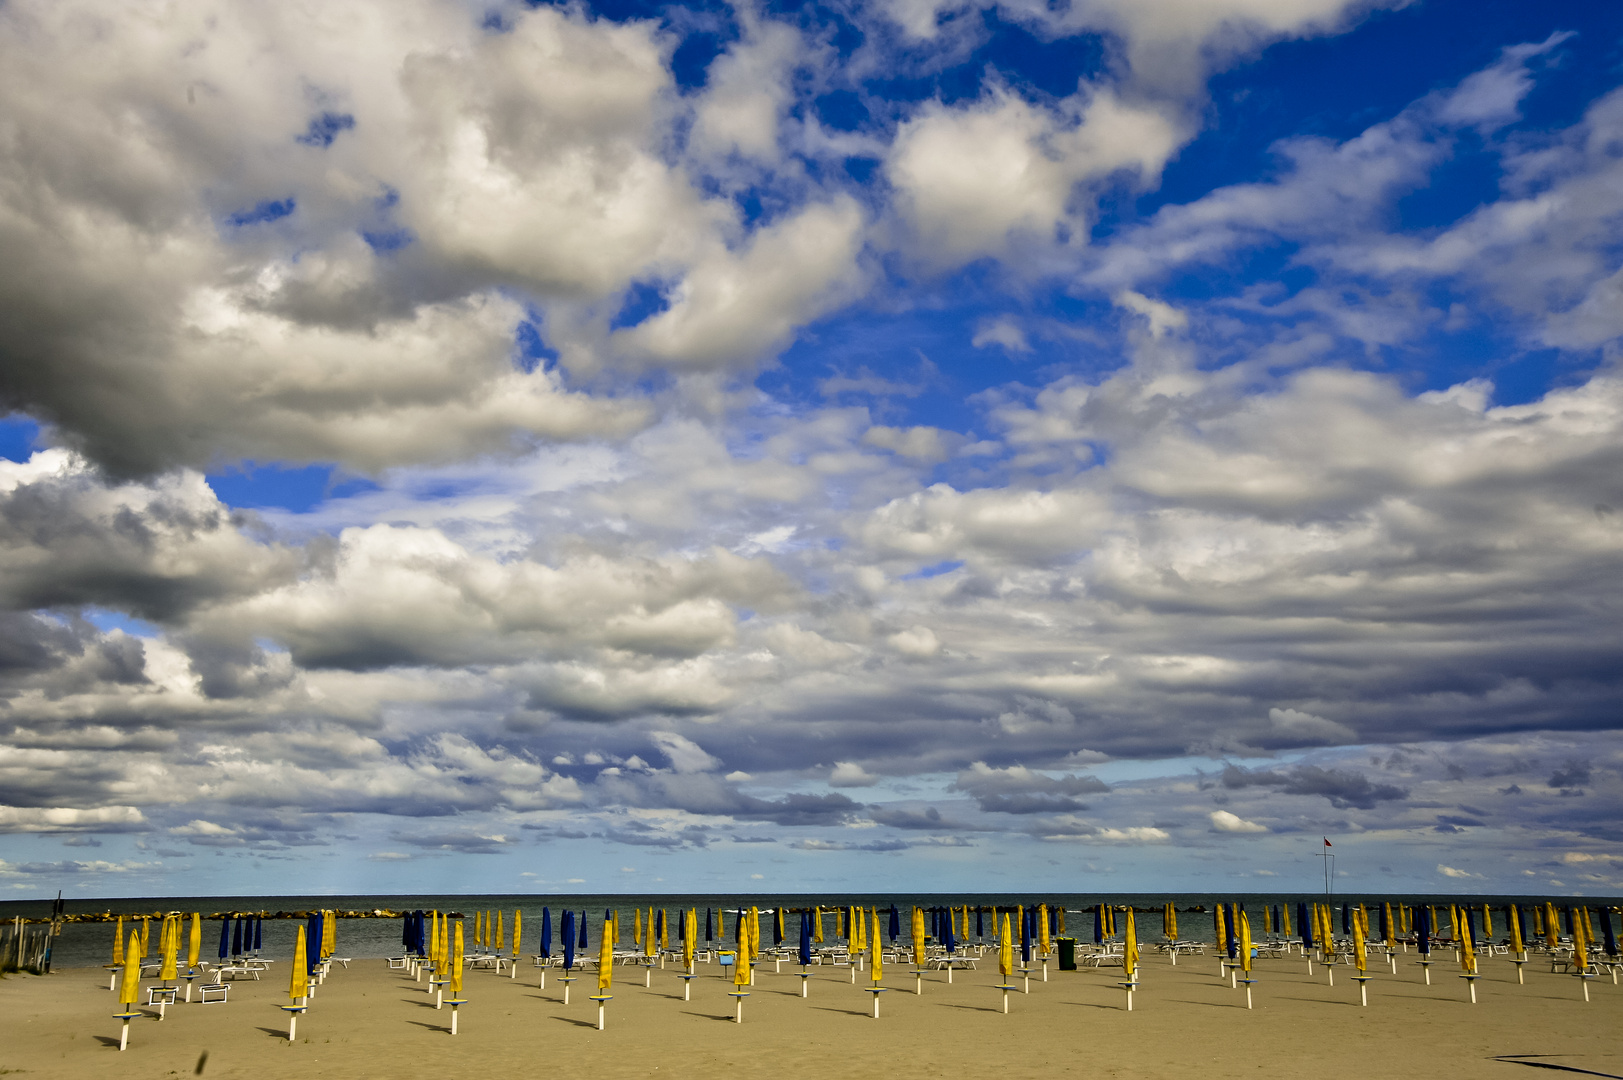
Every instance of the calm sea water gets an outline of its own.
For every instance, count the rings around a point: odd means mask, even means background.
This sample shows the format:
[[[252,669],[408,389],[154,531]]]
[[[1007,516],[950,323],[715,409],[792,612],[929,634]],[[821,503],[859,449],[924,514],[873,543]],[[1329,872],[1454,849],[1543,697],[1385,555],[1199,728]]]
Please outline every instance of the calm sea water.
[[[225,911],[301,911],[317,908],[372,910],[435,909],[472,915],[476,911],[502,909],[510,936],[513,910],[523,911],[525,952],[537,947],[543,907],[551,910],[556,940],[558,919],[565,908],[589,915],[589,938],[595,947],[605,910],[622,911],[622,936],[629,941],[633,907],[665,909],[674,921],[676,911],[697,907],[702,937],[705,912],[753,906],[764,908],[859,905],[887,910],[893,904],[901,910],[902,940],[910,939],[908,911],[911,906],[977,905],[1003,908],[1044,903],[1067,908],[1067,931],[1075,937],[1092,939],[1091,907],[1102,902],[1156,909],[1137,918],[1139,940],[1149,942],[1162,938],[1160,907],[1170,900],[1178,909],[1179,938],[1211,940],[1215,930],[1211,908],[1218,902],[1242,903],[1250,912],[1255,934],[1262,936],[1261,908],[1266,905],[1290,905],[1293,928],[1297,901],[1323,901],[1323,894],[1234,894],[1215,896],[1131,893],[1057,894],[993,893],[969,894],[738,894],[732,895],[536,895],[532,894],[179,897],[65,901],[68,913],[202,912],[204,916]],[[399,953],[403,926],[398,918],[340,919],[337,955],[359,958],[377,958]],[[111,923],[68,924],[54,947],[54,967],[100,966],[110,960],[113,935]],[[267,919],[264,924],[262,954],[278,958],[291,958],[297,921]],[[1333,898],[1336,903],[1461,903],[1461,896],[1350,894]],[[0,901],[0,918],[49,916],[51,901]],[[216,955],[220,923],[204,921],[203,954]],[[1545,897],[1469,897],[1472,904],[1532,903]],[[1620,904],[1620,898],[1583,898],[1593,908]],[[763,918],[763,943],[772,940],[771,922]],[[785,926],[791,940],[798,936],[798,920]],[[1550,897],[1559,907],[1571,898]],[[1496,910],[1495,930],[1504,931]],[[1204,905],[1206,913],[1183,910]]]

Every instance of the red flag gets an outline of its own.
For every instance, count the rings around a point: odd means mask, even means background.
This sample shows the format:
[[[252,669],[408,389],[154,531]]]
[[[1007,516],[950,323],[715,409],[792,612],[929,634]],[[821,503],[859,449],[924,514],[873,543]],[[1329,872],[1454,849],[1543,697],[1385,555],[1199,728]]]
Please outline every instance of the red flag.
[[[1323,842],[1325,847],[1329,847],[1333,846],[1328,838],[1324,838]]]

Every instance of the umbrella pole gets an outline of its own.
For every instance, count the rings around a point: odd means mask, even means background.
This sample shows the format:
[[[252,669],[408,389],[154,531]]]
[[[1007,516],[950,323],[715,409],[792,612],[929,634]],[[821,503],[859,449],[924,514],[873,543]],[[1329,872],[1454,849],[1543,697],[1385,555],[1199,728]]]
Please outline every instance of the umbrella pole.
[[[128,1016],[122,1020],[122,1023],[119,1049],[122,1053],[127,1047],[127,1043],[130,1023]]]
[[[450,1034],[454,1036],[458,1033],[458,1007],[453,1004],[452,1010],[450,1030]]]
[[[597,1030],[601,1031],[605,1030],[606,1016],[606,1005],[599,1001],[598,1008]]]
[[[1045,954],[1042,961],[1042,980],[1045,984],[1048,980],[1048,956]],[[951,969],[949,964],[949,983],[950,981],[950,971]]]
[[[1009,987],[1005,986],[1001,988],[1002,990],[1002,1010],[1005,1015],[1009,1012]]]
[[[290,1013],[290,1024],[288,1038],[290,1045],[296,1041],[296,1035],[297,1013]]]
[[[947,981],[950,986],[953,982],[953,964],[949,961],[947,965],[946,974],[947,972]],[[1045,968],[1045,977],[1046,975],[1046,966]]]

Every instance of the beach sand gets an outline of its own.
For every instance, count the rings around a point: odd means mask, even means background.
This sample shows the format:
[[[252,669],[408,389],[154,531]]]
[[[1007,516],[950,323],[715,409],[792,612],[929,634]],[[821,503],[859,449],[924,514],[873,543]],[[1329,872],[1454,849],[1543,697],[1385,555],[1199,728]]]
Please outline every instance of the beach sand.
[[[624,1076],[694,1078],[780,1074],[797,1080],[868,1075],[883,1078],[1156,1077],[1351,1077],[1506,1078],[1556,1075],[1496,1058],[1505,1055],[1623,1078],[1623,989],[1606,976],[1593,981],[1588,1005],[1577,980],[1529,962],[1526,986],[1517,986],[1511,963],[1485,959],[1475,1007],[1453,964],[1437,963],[1430,988],[1402,954],[1397,976],[1373,966],[1369,1008],[1362,1008],[1350,968],[1338,967],[1333,989],[1318,964],[1311,980],[1301,958],[1258,960],[1253,1011],[1245,1010],[1245,994],[1218,978],[1216,958],[1146,956],[1132,1014],[1124,1011],[1119,969],[1058,972],[1010,996],[1010,1013],[1003,1016],[994,955],[973,972],[927,975],[921,997],[907,968],[888,967],[879,1021],[870,1017],[870,996],[850,984],[845,969],[815,968],[808,1000],[800,999],[798,975],[763,965],[739,1026],[718,967],[702,964],[687,1003],[674,967],[653,972],[653,988],[644,988],[641,969],[617,967],[606,1032],[595,1030],[595,975],[585,974],[563,1007],[555,969],[541,991],[536,968],[521,967],[518,979],[468,971],[457,1037],[448,1035],[450,1008],[436,1011],[425,987],[379,960],[357,960],[321,985],[291,1047],[286,1041],[286,962],[264,981],[234,982],[228,1005],[181,1004],[132,1022],[129,1050],[119,1053],[117,1009],[102,969],[70,969],[45,977],[12,975],[0,982],[0,1074],[32,1077],[183,1077],[195,1075],[200,1055],[209,1055],[200,1075],[219,1078],[412,1077]]]

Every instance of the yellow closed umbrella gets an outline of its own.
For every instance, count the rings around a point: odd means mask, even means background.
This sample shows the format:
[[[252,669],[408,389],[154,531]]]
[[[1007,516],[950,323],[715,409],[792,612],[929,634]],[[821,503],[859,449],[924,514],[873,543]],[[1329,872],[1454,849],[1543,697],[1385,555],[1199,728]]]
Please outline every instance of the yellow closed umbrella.
[[[685,917],[685,932],[683,936],[683,961],[685,969],[691,974],[694,968],[695,946],[697,927],[696,908],[690,908]]]
[[[1224,905],[1220,903],[1215,906],[1215,919],[1214,924],[1215,930],[1216,946],[1220,953],[1226,955],[1227,931]]]
[[[660,939],[659,946],[662,951],[668,950],[669,924],[668,911],[661,908],[659,925],[660,935]]]
[[[1586,921],[1583,917],[1583,908],[1573,908],[1572,920],[1573,962],[1580,974],[1588,970],[1588,949]]]
[[[1045,957],[1051,952],[1051,944],[1048,907],[1046,903],[1038,905],[1039,934],[1039,946],[1042,953]]]
[[[1239,955],[1242,970],[1248,978],[1252,970],[1251,958],[1252,942],[1248,915],[1243,907],[1238,909],[1237,917],[1238,921]]]
[[[505,942],[503,920],[503,914],[499,909],[493,912],[494,934],[493,951],[498,953],[505,948]]]
[[[612,985],[613,961],[613,937],[609,921],[606,916],[600,940],[598,966],[598,991],[600,995],[607,995]]]
[[[308,950],[305,927],[302,923],[297,926],[296,939],[290,976],[289,999],[299,1003],[308,996]]]
[[[513,962],[510,966],[510,978],[516,978],[517,960],[520,955],[522,931],[522,909],[515,909],[513,922],[512,945],[512,954]]]
[[[912,910],[912,935],[914,950],[914,964],[916,970],[924,970],[927,956],[925,918],[922,908],[914,906]]]
[[[150,917],[142,917],[140,929],[140,942],[139,957],[143,959],[150,955]]]
[[[653,908],[649,908],[646,927],[639,931],[643,952],[646,957],[651,957],[655,954],[656,944]],[[640,923],[641,913],[638,908],[636,918]]]
[[[814,907],[813,936],[814,942],[820,943],[825,942],[823,922],[823,912],[821,906]]]
[[[634,916],[632,937],[633,943],[637,948],[641,948],[643,943],[642,913],[640,908],[634,908]]]
[[[200,954],[202,934],[201,919],[200,912],[194,912],[191,923],[188,944],[187,964],[188,970],[194,969],[198,962]]]
[[[1000,925],[996,927],[999,934],[999,973],[1006,980],[1012,977],[1014,968],[1012,935],[1009,916],[1005,914]],[[916,924],[922,932],[922,917],[917,915],[916,909]]]
[[[1559,924],[1556,911],[1553,902],[1546,902],[1543,914],[1543,930],[1548,948],[1553,951],[1557,948],[1559,935]]]
[[[1126,909],[1125,934],[1125,944],[1123,954],[1123,963],[1124,971],[1130,980],[1135,981],[1134,974],[1138,965],[1139,957],[1139,950],[1136,937],[1135,916],[1132,908],[1129,904]]]
[[[1364,974],[1367,969],[1366,921],[1361,907],[1353,919],[1353,946],[1355,966],[1360,974]]]
[[[877,907],[872,913],[872,939],[876,946],[872,949],[871,982],[877,985],[882,980],[882,951],[878,944],[883,939]]]
[[[1483,923],[1483,933],[1485,939],[1491,939],[1494,934],[1491,907],[1485,903],[1482,905]]]
[[[138,951],[138,931],[132,928],[128,945],[124,952],[124,959],[119,988],[119,1002],[122,1008],[118,1018],[122,1019],[120,1042],[120,1051],[126,1049],[130,1019],[137,1014],[135,1008],[139,999],[141,958]]]
[[[750,935],[746,921],[745,914],[741,911],[739,919],[739,931],[737,935],[737,945],[734,969],[734,983],[736,988],[742,989],[750,985],[751,971],[750,962],[751,958]]]
[[[164,921],[161,963],[159,978],[166,983],[174,982],[178,978],[177,961],[179,938],[179,917],[166,917]]]
[[[118,916],[116,920],[115,933],[112,954],[112,963],[116,965],[122,965],[125,958],[125,945],[123,935],[123,929],[124,921],[123,916]]]
[[[1459,932],[1460,962],[1462,970],[1465,974],[1476,974],[1476,955],[1472,937],[1464,923],[1464,919],[1459,919]]]
[[[1387,902],[1384,906],[1386,933],[1384,945],[1390,950],[1395,947],[1395,936],[1397,929],[1394,920],[1394,914],[1391,903]]]
[[[463,974],[465,947],[464,932],[464,920],[458,919],[452,932],[448,962],[449,968],[448,975],[450,982],[449,987],[452,998],[458,998],[463,991]]]
[[[1513,906],[1508,914],[1509,930],[1512,950],[1519,954],[1525,951],[1525,945],[1522,934],[1520,910]]]

